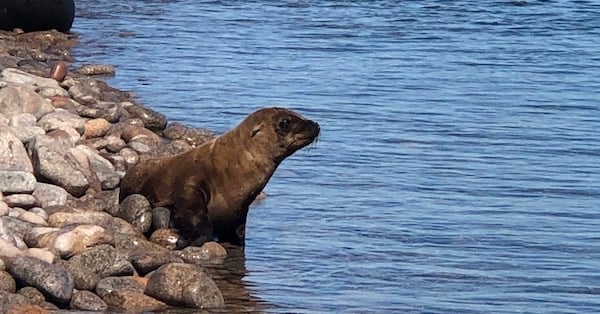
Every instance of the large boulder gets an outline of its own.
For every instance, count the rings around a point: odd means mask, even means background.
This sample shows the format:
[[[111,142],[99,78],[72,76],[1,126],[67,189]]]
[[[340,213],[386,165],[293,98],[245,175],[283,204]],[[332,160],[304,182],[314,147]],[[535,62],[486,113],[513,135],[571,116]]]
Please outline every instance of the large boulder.
[[[26,1],[20,0],[5,0],[0,2],[0,29],[7,30],[11,30],[15,28],[20,28],[27,32],[54,29],[63,32],[69,31],[73,22],[75,10],[74,0],[30,0]]]

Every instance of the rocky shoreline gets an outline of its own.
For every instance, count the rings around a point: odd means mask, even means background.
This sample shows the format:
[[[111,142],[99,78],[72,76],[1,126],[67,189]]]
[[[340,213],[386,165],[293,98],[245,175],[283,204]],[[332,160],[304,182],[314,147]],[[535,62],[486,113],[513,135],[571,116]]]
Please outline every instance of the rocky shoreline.
[[[131,94],[113,88],[93,75],[114,73],[114,67],[107,65],[88,65],[75,69],[67,69],[73,61],[69,49],[78,43],[74,36],[54,31],[25,33],[0,31],[0,307],[8,313],[45,313],[57,310],[120,311],[154,311],[172,308],[219,308],[224,306],[223,294],[202,266],[221,262],[228,254],[220,244],[211,242],[199,247],[190,246],[182,250],[174,250],[170,235],[152,226],[164,225],[165,208],[152,208],[146,198],[134,194],[118,204],[118,186],[126,170],[141,159],[184,152],[214,137],[209,131],[168,122],[165,116],[139,104]]]

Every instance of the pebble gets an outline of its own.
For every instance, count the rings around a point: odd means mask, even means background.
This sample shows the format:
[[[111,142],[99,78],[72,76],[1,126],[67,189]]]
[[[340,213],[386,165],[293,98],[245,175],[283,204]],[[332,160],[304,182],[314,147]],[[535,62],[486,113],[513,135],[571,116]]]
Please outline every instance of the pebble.
[[[83,290],[76,290],[73,294],[72,298],[69,305],[71,309],[86,311],[94,311],[103,312],[108,310],[108,306],[100,297],[93,293],[89,291]]]

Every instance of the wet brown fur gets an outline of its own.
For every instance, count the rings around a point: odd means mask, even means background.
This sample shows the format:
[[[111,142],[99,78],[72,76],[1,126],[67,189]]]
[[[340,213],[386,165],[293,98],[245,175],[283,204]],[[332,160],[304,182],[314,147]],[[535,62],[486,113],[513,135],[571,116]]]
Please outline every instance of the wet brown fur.
[[[218,241],[243,246],[245,239],[245,226],[249,205],[263,189],[280,163],[297,150],[313,142],[320,132],[318,123],[306,119],[293,111],[282,108],[265,108],[252,113],[237,126],[226,133],[188,152],[178,155],[140,162],[128,171],[122,181],[120,196],[121,200],[129,194],[143,194],[155,206],[164,206],[170,208],[172,212],[171,223],[180,235],[179,248],[190,244],[199,245],[216,237]]]

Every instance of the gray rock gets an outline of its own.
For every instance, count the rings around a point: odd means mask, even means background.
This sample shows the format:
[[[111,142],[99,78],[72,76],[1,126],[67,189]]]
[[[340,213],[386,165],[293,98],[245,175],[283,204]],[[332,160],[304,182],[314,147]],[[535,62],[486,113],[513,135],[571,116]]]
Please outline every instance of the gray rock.
[[[5,271],[0,271],[0,291],[8,292],[11,293],[15,293],[16,289],[16,284],[14,280],[10,274]]]
[[[11,131],[6,128],[0,128],[0,170],[21,171],[29,172],[33,173],[33,168],[26,150],[20,139],[15,136],[12,131]]]
[[[7,312],[16,308],[18,308],[17,305],[25,305],[30,303],[25,297],[19,294],[4,291],[0,291],[0,306],[3,311],[7,310]],[[15,311],[12,313],[24,313],[26,312],[20,311]]]
[[[0,237],[7,239],[3,236],[3,234],[7,235],[11,235],[16,237],[22,239],[28,234],[33,227],[31,223],[23,221],[14,217],[4,216],[0,218]]]
[[[163,229],[169,228],[170,222],[170,211],[168,208],[162,207],[157,207],[152,209],[152,227],[154,230]]]
[[[66,204],[68,193],[66,190],[59,186],[39,182],[35,184],[35,188],[32,195],[37,199],[41,207],[43,208],[51,206],[62,205]]]
[[[120,276],[133,275],[134,269],[130,262],[111,245],[102,244],[91,248],[84,252],[76,255],[69,259],[68,263],[75,268],[83,269],[97,274],[102,278],[110,276]]]
[[[45,131],[41,128],[37,126],[25,126],[21,127],[13,126],[9,126],[8,129],[9,130],[14,133],[17,138],[23,143],[27,144],[28,143],[32,141],[36,136],[45,134]]]
[[[126,197],[122,202],[117,216],[122,218],[133,225],[137,229],[142,233],[147,232],[150,228],[152,221],[152,210],[151,206],[149,202],[144,196],[137,194],[133,194]]]
[[[144,288],[132,277],[107,277],[100,280],[97,285],[95,291],[97,295],[103,298],[108,294],[115,291],[131,291],[140,293],[144,293]]]
[[[84,145],[79,145],[74,149],[81,151],[87,156],[91,169],[100,181],[102,189],[113,189],[117,187],[120,182],[120,178],[111,162],[106,159],[90,148]]]
[[[138,250],[131,253],[129,257],[132,264],[140,275],[145,275],[165,264],[172,263],[182,263],[184,262],[181,258],[174,256],[168,251],[156,251]]]
[[[31,152],[35,173],[39,176],[53,183],[62,187],[68,192],[76,197],[83,195],[89,186],[89,181],[79,169],[80,166],[74,157],[67,153],[70,144],[61,139],[54,138],[46,135],[39,135],[29,145]]]
[[[68,92],[63,89],[56,80],[48,78],[41,77],[13,68],[5,68],[0,75],[1,78],[5,81],[18,84],[31,85],[38,87],[49,87],[63,90],[63,92],[58,92],[63,96],[68,95]]]
[[[72,264],[69,261],[59,260],[56,264],[60,265],[69,270],[73,277],[75,289],[80,290],[93,290],[96,286],[98,282],[101,278],[97,273],[84,269],[80,268],[78,263]]]
[[[71,298],[74,287],[73,277],[69,271],[62,267],[33,258],[24,256],[17,256],[8,267],[8,271],[19,281],[25,284],[37,288],[51,299],[60,303],[68,302]]]
[[[0,111],[7,119],[14,115],[19,114],[24,112],[33,114],[38,119],[49,113],[54,111],[54,107],[48,101],[38,94],[35,91],[31,86],[16,84],[9,84],[8,86],[0,89]]]
[[[83,134],[85,127],[85,119],[81,118],[80,116],[63,109],[56,109],[56,111],[48,114],[44,116],[39,120],[38,125],[46,131],[46,132],[57,129],[61,129],[72,128],[76,130],[79,134]]]
[[[32,172],[20,171],[0,171],[0,191],[4,193],[31,193],[35,188],[37,182],[35,177]]]
[[[221,293],[216,285],[208,275],[197,266],[188,264],[182,264],[170,263],[162,266],[151,274],[148,279],[148,283],[145,290],[146,294],[171,305],[198,308],[216,308],[224,306],[224,301]]]
[[[155,111],[145,107],[131,103],[121,103],[121,104],[129,114],[131,118],[137,118],[141,119],[144,123],[144,127],[154,131],[159,131],[164,130],[167,124],[167,120],[165,116]]]
[[[30,208],[36,206],[37,204],[37,200],[33,195],[29,194],[13,194],[5,196],[3,201],[10,207]]]
[[[70,304],[71,309],[87,311],[106,311],[108,308],[107,304],[98,296],[92,292],[83,290],[82,291],[76,290],[73,294]]]

